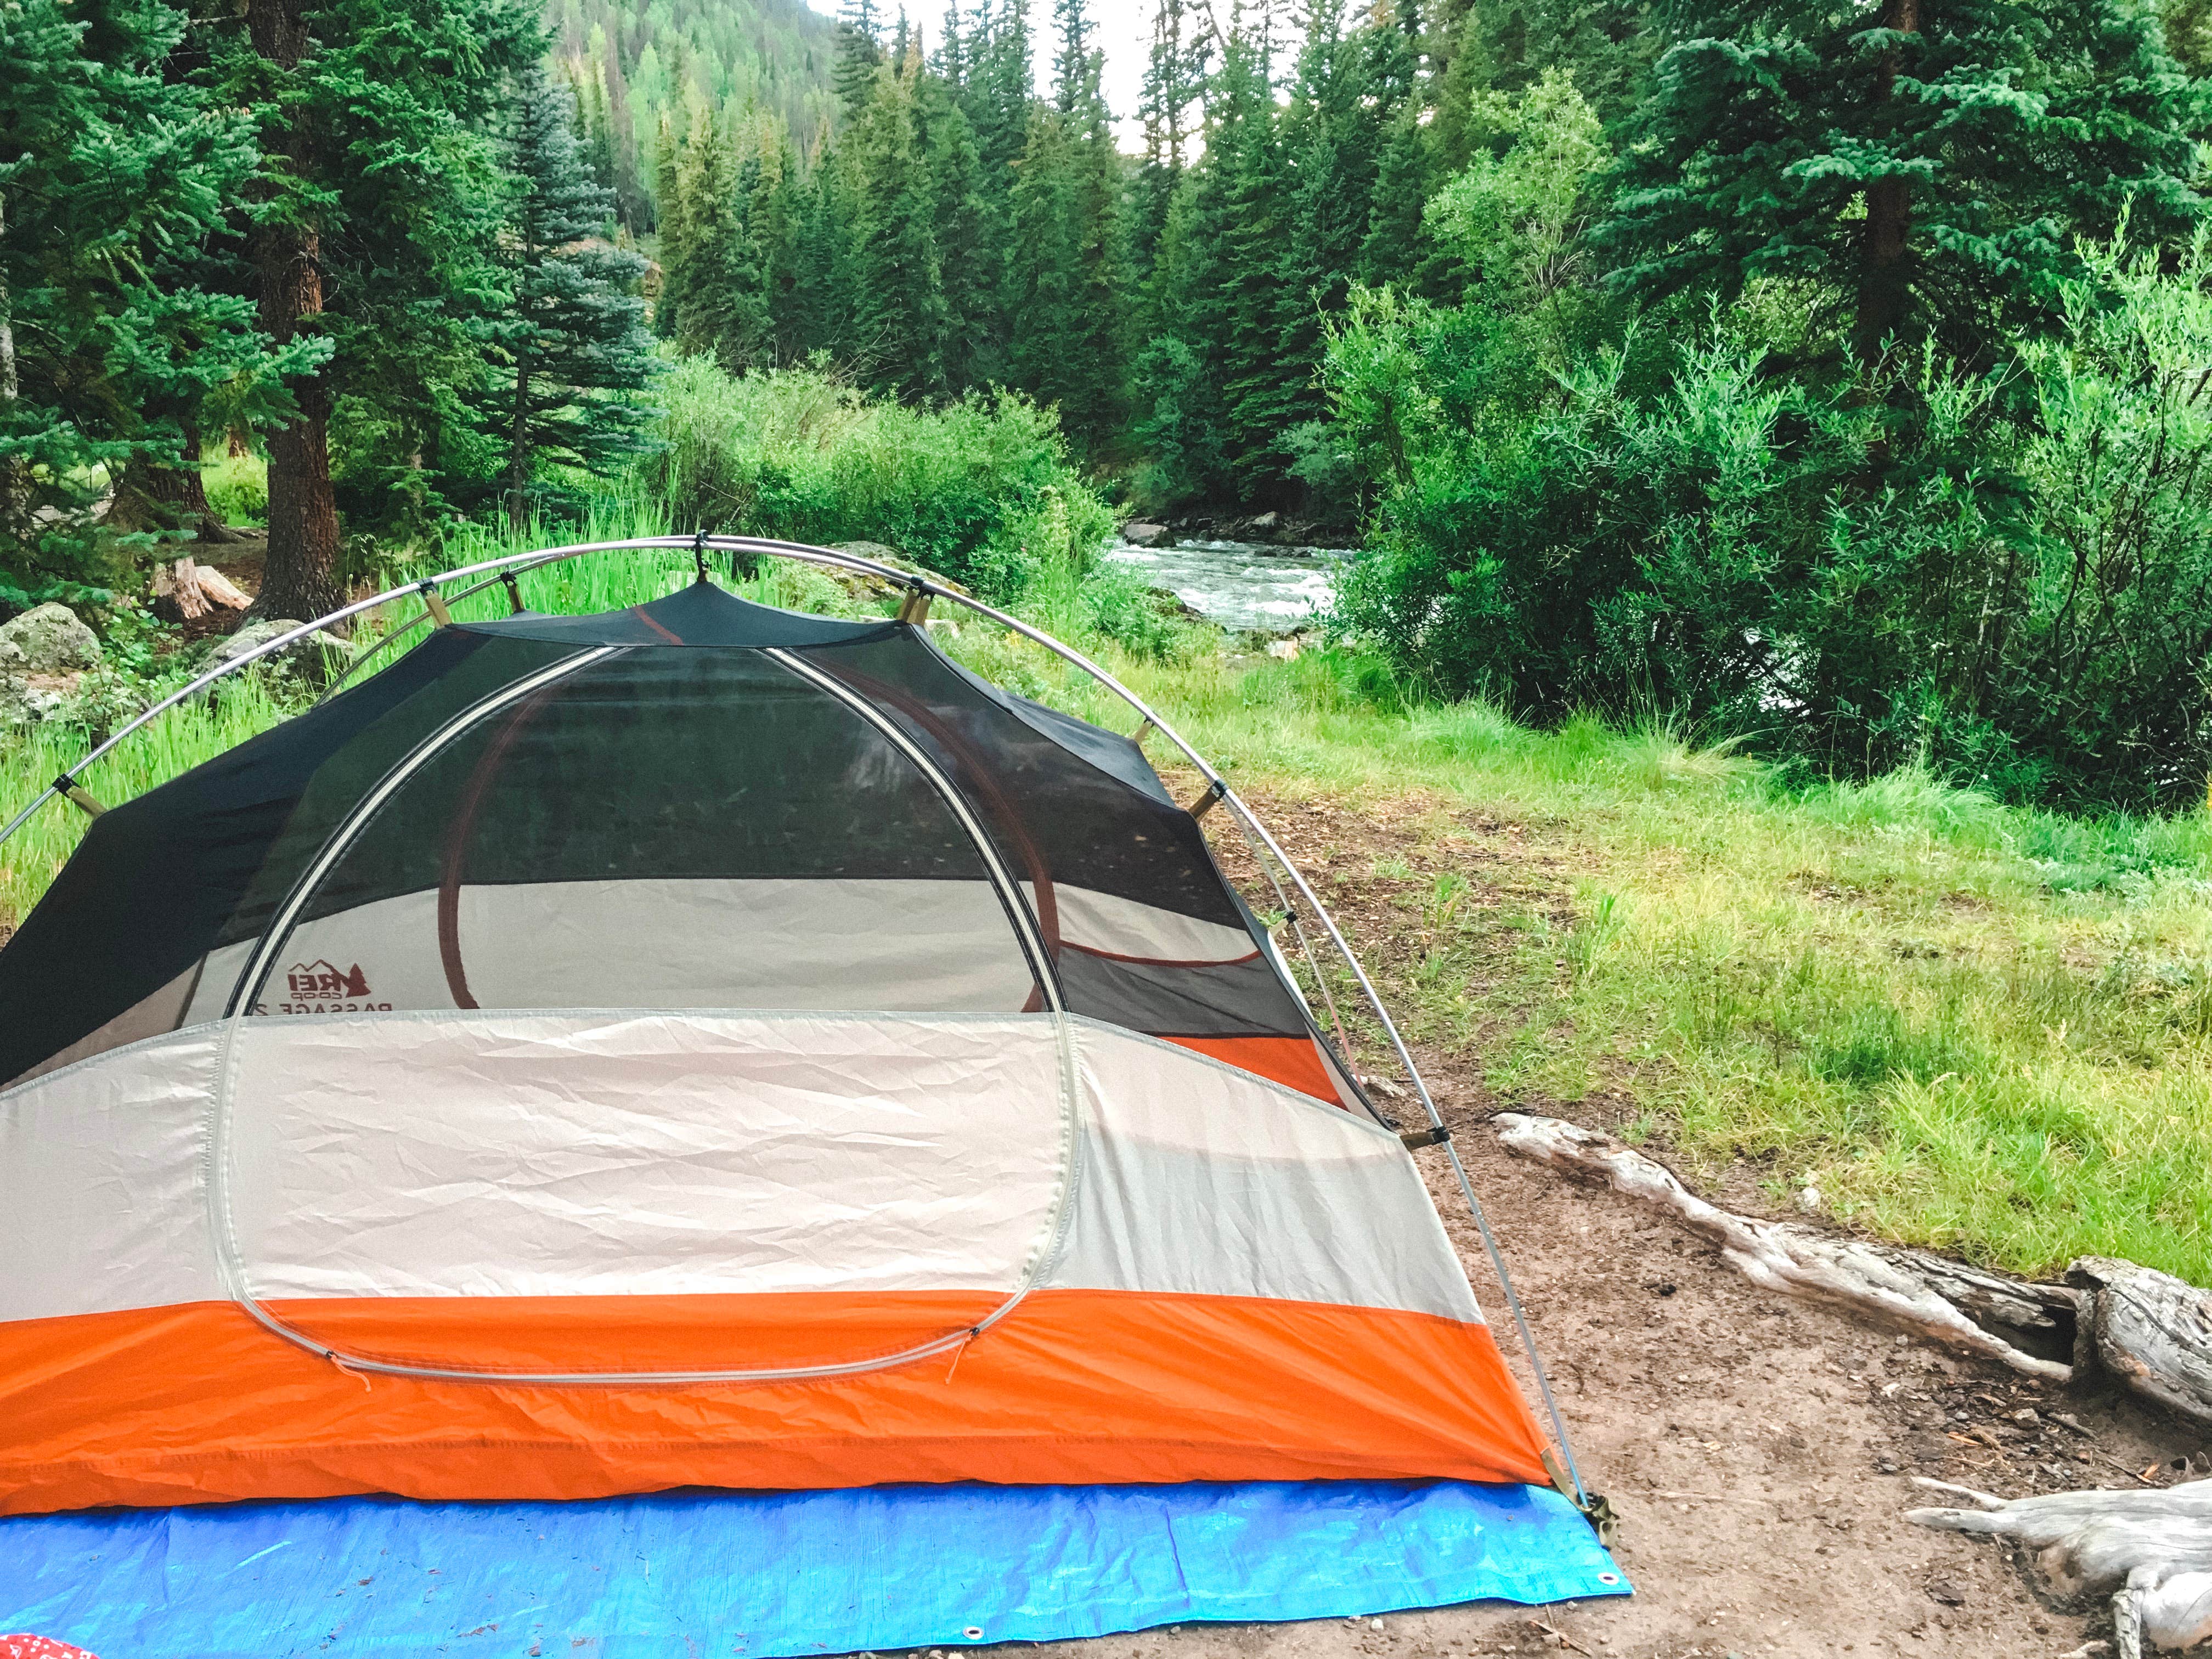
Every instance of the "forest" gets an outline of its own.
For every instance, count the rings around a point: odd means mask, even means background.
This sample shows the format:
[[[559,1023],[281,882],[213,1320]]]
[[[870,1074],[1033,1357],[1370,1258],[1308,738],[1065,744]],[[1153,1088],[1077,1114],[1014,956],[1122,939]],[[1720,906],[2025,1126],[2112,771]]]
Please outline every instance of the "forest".
[[[2203,800],[2212,763],[2212,264],[2203,174],[2212,25],[2198,0],[1157,0],[1139,107],[1118,141],[1089,0],[982,0],[928,21],[856,0],[834,25],[789,3],[631,9],[603,0],[0,0],[0,608],[138,594],[167,544],[266,520],[258,615],[314,617],[475,526],[556,526],[612,499],[649,499],[676,524],[884,539],[1008,599],[1036,577],[1036,525],[1091,546],[1121,516],[1282,513],[1358,541],[1328,623],[1427,697],[1486,699],[1525,721],[1663,719],[1802,779],[1872,777],[1913,765],[2022,804],[2166,811]]]

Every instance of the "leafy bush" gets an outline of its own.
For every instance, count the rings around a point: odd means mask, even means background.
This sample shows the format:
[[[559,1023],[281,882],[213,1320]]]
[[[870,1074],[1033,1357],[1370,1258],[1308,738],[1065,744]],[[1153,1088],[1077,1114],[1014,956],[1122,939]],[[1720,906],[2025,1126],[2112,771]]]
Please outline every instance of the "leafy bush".
[[[1008,599],[1025,590],[1043,567],[1039,527],[1056,511],[1066,526],[1054,533],[1081,541],[1085,568],[1113,526],[1106,507],[1073,471],[1053,414],[1012,393],[973,398],[931,411],[870,399],[812,368],[730,375],[705,358],[683,362],[660,383],[665,448],[647,464],[647,479],[678,526],[815,542],[879,540],[993,598]]]
[[[1379,511],[1374,546],[1341,586],[1338,617],[1447,696],[1491,696],[1527,717],[1557,720],[1587,706],[1624,718],[1655,709],[1745,737],[1755,750],[1818,775],[1863,778],[1917,763],[2014,800],[2159,807],[2201,796],[2212,753],[2212,416],[2201,365],[2212,359],[2212,255],[2202,238],[2170,273],[2121,245],[2082,245],[2087,276],[2063,292],[2063,328],[1987,374],[1965,374],[1926,350],[1875,392],[1765,374],[1765,349],[1727,319],[1681,352],[1662,390],[1639,388],[1635,344],[1587,356],[1559,379],[1551,404],[1518,420],[1455,421],[1446,398],[1461,369],[1420,307],[1370,301],[1331,343],[1332,390],[1360,454],[1395,480]]]

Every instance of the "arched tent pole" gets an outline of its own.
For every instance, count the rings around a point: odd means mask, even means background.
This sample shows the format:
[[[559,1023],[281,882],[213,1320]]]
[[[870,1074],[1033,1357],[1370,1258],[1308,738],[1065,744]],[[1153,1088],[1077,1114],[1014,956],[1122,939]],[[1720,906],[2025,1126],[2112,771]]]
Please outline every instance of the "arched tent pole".
[[[1120,698],[1177,748],[1207,781],[1212,795],[1228,806],[1285,872],[1341,957],[1383,1030],[1450,1163],[1516,1322],[1578,1500],[1586,1507],[1590,1503],[1530,1328],[1499,1249],[1445,1124],[1405,1042],[1367,974],[1319,896],[1224,776],[1157,710],[1087,655],[1030,624],[943,583],[863,556],[780,539],[727,536],[669,535],[573,544],[496,556],[407,583],[345,606],[270,640],[207,672],[126,723],[48,787],[0,830],[3,843],[47,800],[75,785],[76,776],[160,714],[268,655],[410,593],[436,597],[446,584],[476,576],[489,577],[473,592],[501,578],[592,553],[664,549],[761,553],[879,578],[918,597],[942,598],[989,618],[1080,669]]]
[[[1587,1507],[1589,1498],[1531,1330],[1500,1250],[1455,1146],[1403,1038],[1374,985],[1323,902],[1283,849],[1219,772],[1158,712],[1089,656],[1040,629],[971,597],[884,565],[872,564],[873,572],[985,615],[1085,672],[1121,698],[1185,755],[1207,781],[1211,790],[1262,843],[1289,878],[1352,974],[1415,1090],[1431,1130],[1438,1134],[1511,1311],[1578,1499]],[[786,543],[738,538],[709,538],[710,546],[797,556],[822,551]]]

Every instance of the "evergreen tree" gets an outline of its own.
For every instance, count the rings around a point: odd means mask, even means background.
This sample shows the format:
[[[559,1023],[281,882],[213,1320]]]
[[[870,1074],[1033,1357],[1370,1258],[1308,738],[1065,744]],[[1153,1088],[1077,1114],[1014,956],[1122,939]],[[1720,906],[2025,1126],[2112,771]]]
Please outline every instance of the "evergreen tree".
[[[1798,0],[1740,2],[1681,17],[1620,172],[1613,215],[1598,234],[1624,288],[1646,296],[1707,286],[1727,291],[1762,275],[1806,279],[1841,313],[1858,362],[1874,365],[1893,336],[1932,331],[1968,361],[1982,358],[1998,328],[2029,325],[2049,305],[2054,279],[2074,268],[2073,235],[2107,232],[2131,201],[2137,234],[2167,235],[2199,216],[2197,143],[2205,127],[2198,93],[2164,48],[2156,16],[2128,0],[1885,0],[1875,16]]]
[[[600,240],[612,216],[612,192],[592,179],[570,123],[567,100],[539,70],[523,82],[511,158],[517,189],[504,247],[515,308],[497,349],[495,404],[505,449],[504,496],[511,525],[521,531],[538,492],[538,470],[545,462],[601,476],[640,448],[646,411],[627,395],[646,386],[654,365],[641,302],[631,291],[644,270],[644,260]]]
[[[876,71],[884,60],[879,23],[873,0],[849,0],[837,23],[836,36],[836,52],[833,83],[842,111],[848,122],[857,120],[874,92]]]
[[[1041,400],[1059,404],[1064,428],[1085,445],[1099,445],[1118,432],[1126,370],[1119,161],[1099,82],[1103,59],[1085,46],[1091,29],[1082,0],[1057,0],[1061,46],[1051,101],[1035,109],[1012,198],[1013,265],[1011,360],[1018,385]]]
[[[665,110],[659,117],[654,155],[654,194],[657,203],[659,276],[653,306],[653,331],[664,339],[676,338],[690,272],[690,258],[692,236],[681,187],[683,171],[682,150],[674,122]]]
[[[713,356],[726,368],[739,370],[763,356],[769,348],[769,306],[764,274],[744,217],[750,193],[732,161],[730,140],[716,114],[702,103],[694,106],[691,128],[678,163],[677,195],[683,219],[675,343],[684,354]]]
[[[1649,73],[1658,52],[1659,35],[1650,21],[1649,0],[1481,0],[1467,18],[1472,51],[1465,67],[1477,74],[1468,91],[1524,92],[1547,72],[1564,72],[1608,125],[1629,118],[1648,89]]]
[[[936,204],[921,152],[916,83],[921,71],[918,52],[911,50],[902,64],[878,68],[875,89],[852,134],[851,145],[859,167],[860,202],[855,251],[854,356],[871,382],[879,389],[910,398],[933,397],[944,389],[947,314],[935,228]]]
[[[1149,273],[1188,160],[1189,111],[1204,87],[1205,45],[1183,0],[1157,0],[1152,37],[1138,105],[1146,147],[1135,183],[1130,230],[1130,252],[1138,273]]]
[[[1267,41],[1262,36],[1233,39],[1225,49],[1216,94],[1225,111],[1213,134],[1222,149],[1218,164],[1221,263],[1213,313],[1220,386],[1227,417],[1229,454],[1241,490],[1249,499],[1271,494],[1281,478],[1284,462],[1278,441],[1292,400],[1280,353],[1282,323],[1290,302],[1281,259],[1291,213],[1272,88],[1266,70]]]
[[[543,59],[546,44],[535,6],[514,0],[245,0],[242,39],[232,36],[220,58],[222,102],[251,109],[271,164],[260,177],[251,246],[263,331],[281,343],[325,335],[336,345],[325,368],[292,380],[296,414],[269,434],[269,544],[256,611],[263,616],[318,616],[343,602],[331,440],[331,412],[342,397],[348,402],[348,471],[364,513],[389,513],[398,502],[431,511],[446,474],[473,471],[482,449],[459,392],[482,375],[482,346],[505,301],[492,258],[505,197],[493,131],[520,76]]]
[[[1281,249],[1281,317],[1276,354],[1278,384],[1265,398],[1271,414],[1261,415],[1256,400],[1252,417],[1270,426],[1278,445],[1296,424],[1321,417],[1326,407],[1312,372],[1322,349],[1322,315],[1340,309],[1366,238],[1381,135],[1376,130],[1368,43],[1343,31],[1344,0],[1315,0],[1287,107],[1281,117],[1289,234]]]
[[[748,229],[765,292],[767,338],[761,355],[779,362],[788,362],[804,353],[797,306],[805,210],[797,159],[787,128],[779,116],[762,117],[752,166],[753,182],[746,210]]]
[[[954,87],[939,76],[923,76],[915,88],[921,164],[928,172],[946,318],[944,352],[945,388],[953,394],[989,384],[1003,376],[1000,316],[1001,259],[993,245],[990,212],[983,194],[981,161],[972,129],[956,99]]]
[[[94,469],[198,477],[187,435],[214,397],[254,417],[279,418],[291,411],[278,376],[310,371],[329,350],[325,342],[297,342],[276,353],[255,327],[252,302],[195,284],[198,252],[220,238],[225,212],[256,175],[257,158],[250,122],[161,71],[186,29],[183,13],[154,0],[24,0],[0,21],[0,606],[18,607],[68,583],[95,576],[89,515]]]
[[[1412,273],[1419,257],[1424,207],[1431,188],[1429,146],[1422,119],[1423,106],[1419,72],[1418,17],[1409,3],[1396,19],[1383,15],[1371,35],[1369,78],[1381,133],[1365,229],[1358,259],[1358,275],[1370,286],[1403,283]]]

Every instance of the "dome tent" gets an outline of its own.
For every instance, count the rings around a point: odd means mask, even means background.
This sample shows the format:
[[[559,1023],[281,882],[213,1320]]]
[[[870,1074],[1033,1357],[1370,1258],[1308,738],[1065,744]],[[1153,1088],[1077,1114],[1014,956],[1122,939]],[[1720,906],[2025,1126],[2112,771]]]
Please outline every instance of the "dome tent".
[[[899,621],[847,623],[755,605],[708,582],[662,599],[601,616],[451,619],[382,672],[197,770],[101,816],[0,959],[0,1224],[16,1267],[0,1279],[0,1515],[384,1493],[421,1500],[584,1503],[690,1486],[823,1494],[950,1482],[1024,1489],[1420,1480],[1543,1486],[1546,1446],[1492,1340],[1408,1149],[1316,1027],[1287,964],[1136,743],[989,685],[937,650],[915,614],[937,588],[918,582]],[[1200,806],[1244,811],[1216,777]],[[854,565],[822,551],[713,542]]]

